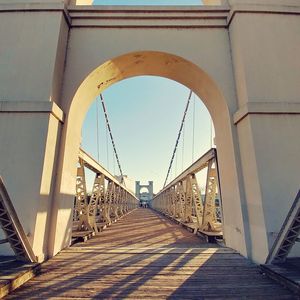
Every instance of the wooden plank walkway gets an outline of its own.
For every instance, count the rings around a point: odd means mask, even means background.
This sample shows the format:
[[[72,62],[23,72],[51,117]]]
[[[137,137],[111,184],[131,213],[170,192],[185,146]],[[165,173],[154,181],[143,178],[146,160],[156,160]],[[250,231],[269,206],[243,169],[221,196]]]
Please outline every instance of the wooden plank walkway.
[[[269,277],[288,287],[300,295],[300,258],[287,258],[287,260],[283,263],[278,263],[266,265],[262,265],[261,268]]]
[[[298,299],[297,296],[270,279],[262,275],[258,267],[229,248],[222,248],[212,244],[206,244],[197,237],[183,228],[149,209],[138,208],[107,229],[85,243],[80,243],[60,252],[59,254],[42,265],[41,275],[34,278],[5,298],[8,299],[273,299]]]
[[[14,289],[22,285],[33,277],[39,273],[40,268],[40,264],[36,263],[28,263],[20,261],[19,262],[15,256],[0,256],[0,298],[2,298]]]

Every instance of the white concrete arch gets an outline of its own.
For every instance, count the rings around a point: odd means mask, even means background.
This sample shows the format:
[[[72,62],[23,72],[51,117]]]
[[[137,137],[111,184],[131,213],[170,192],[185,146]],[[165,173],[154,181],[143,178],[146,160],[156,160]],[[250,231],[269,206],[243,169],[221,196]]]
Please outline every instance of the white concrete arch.
[[[205,104],[212,117],[214,123],[218,148],[220,153],[219,159],[224,206],[225,233],[228,245],[247,255],[242,211],[239,192],[239,182],[236,169],[235,153],[232,132],[232,121],[227,102],[218,86],[209,74],[193,63],[183,58],[173,54],[157,51],[138,51],[128,53],[109,60],[97,67],[88,74],[76,91],[72,100],[65,109],[66,115],[62,142],[59,173],[62,177],[58,182],[56,201],[60,212],[68,206],[60,195],[72,194],[72,186],[75,186],[75,178],[77,155],[79,149],[81,128],[85,115],[96,96],[116,82],[135,76],[150,75],[164,77],[179,82],[194,91]],[[56,253],[62,246],[63,241],[59,239],[57,231],[57,220],[51,223],[56,227],[51,230],[52,234],[51,253]],[[66,215],[65,220],[70,220],[71,208],[65,211]],[[240,232],[237,235],[233,228],[239,228]],[[233,192],[232,186],[237,187]],[[71,225],[65,224],[66,228]]]
[[[219,157],[222,192],[224,202],[225,236],[227,245],[260,263],[264,262],[299,189],[299,138],[300,116],[299,84],[300,70],[298,61],[300,40],[299,0],[206,0],[206,4],[223,4],[227,5],[187,7],[111,7],[68,5],[71,1],[0,0],[1,46],[0,67],[0,174],[4,179],[9,193],[35,254],[42,260],[69,245],[74,194],[76,164],[80,139],[80,131],[86,111],[96,95],[115,82],[129,77],[147,74],[166,77],[177,81],[192,89],[204,102],[214,121]],[[300,248],[294,247],[299,255]]]

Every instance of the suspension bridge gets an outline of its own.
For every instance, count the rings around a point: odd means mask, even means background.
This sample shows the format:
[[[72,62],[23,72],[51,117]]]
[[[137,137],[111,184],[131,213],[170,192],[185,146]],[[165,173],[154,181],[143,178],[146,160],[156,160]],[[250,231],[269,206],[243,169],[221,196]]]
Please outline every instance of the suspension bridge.
[[[152,209],[141,208],[142,200],[126,187],[119,158],[103,96],[99,95],[114,154],[121,175],[119,180],[104,168],[83,149],[79,150],[72,228],[72,246],[65,249],[53,258],[42,264],[37,264],[37,260],[25,234],[2,180],[1,183],[1,226],[7,236],[1,243],[10,243],[16,257],[9,256],[0,258],[2,269],[0,280],[0,296],[4,296],[22,285],[6,299],[25,299],[112,298],[145,299],[149,298],[168,299],[180,299],[232,297],[243,298],[248,297],[270,299],[296,298],[299,288],[291,284],[290,290],[277,284],[262,274],[261,270],[256,265],[225,245],[223,238],[222,218],[222,204],[216,148],[212,148],[174,179],[168,182],[192,95],[190,91],[163,188],[147,203]],[[289,229],[294,235],[285,236],[284,242],[275,244],[276,251],[271,252],[269,261],[283,263],[299,234],[299,224],[300,212],[298,199],[291,211],[295,224],[284,224],[283,230]],[[206,168],[205,194],[201,193],[196,175]],[[92,171],[95,175],[92,191],[88,194],[85,169]],[[135,193],[140,196],[140,188]]]
[[[204,0],[202,6],[93,6],[89,0],[0,0],[0,141],[0,297],[19,299],[121,299],[125,298],[190,299],[299,299],[300,174],[299,170],[300,84],[299,48],[300,4],[294,0]],[[127,185],[120,160],[102,93],[112,85],[125,79],[145,75],[164,77],[180,83],[191,91],[174,148],[163,187],[151,200],[149,208],[140,207],[140,200]],[[198,96],[206,107],[214,124],[216,148],[210,149],[179,174],[171,175],[192,93]],[[81,145],[81,131],[86,113],[97,96],[104,112],[107,130],[120,174],[117,178],[94,158]],[[87,188],[87,173],[93,173],[94,180],[91,192]],[[204,182],[199,182],[200,172],[207,174]]]

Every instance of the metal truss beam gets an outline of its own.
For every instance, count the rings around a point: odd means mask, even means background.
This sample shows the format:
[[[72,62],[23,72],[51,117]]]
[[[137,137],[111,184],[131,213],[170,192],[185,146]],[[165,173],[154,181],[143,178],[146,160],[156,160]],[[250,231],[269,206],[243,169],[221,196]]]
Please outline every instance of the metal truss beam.
[[[131,210],[138,206],[139,201],[133,193],[132,191],[128,190],[124,184],[119,182],[117,179],[104,168],[82,149],[80,149],[79,156],[79,165],[77,171],[76,192],[76,196],[74,212],[74,219],[77,230],[92,231],[96,233],[100,230],[98,224],[109,224]],[[88,195],[86,186],[85,173],[85,167],[96,173],[91,195]]]
[[[77,227],[81,230],[92,230],[92,227],[89,222],[88,217],[88,203],[86,187],[85,175],[84,164],[83,160],[79,157],[79,166],[77,167],[76,188],[76,197],[74,215],[74,220],[79,222]]]
[[[213,148],[208,151],[201,157],[179,175],[172,181],[161,191],[157,194],[157,196],[163,191],[169,188],[174,185],[178,182],[183,180],[184,179],[190,174],[196,174],[200,171],[206,167],[207,167],[209,160],[216,157],[216,150],[217,149]]]
[[[298,238],[300,234],[300,189],[289,212],[278,235],[278,236],[273,245],[267,258],[266,262],[267,264],[276,263],[281,263],[285,261],[290,251],[295,243],[299,241]]]
[[[183,223],[190,224],[195,231],[199,231],[207,234],[211,236],[222,236],[221,211],[221,196],[219,182],[216,149],[213,148],[206,153],[199,159],[189,167],[181,174],[171,182],[155,196],[152,202],[152,207],[177,220]],[[207,168],[207,177],[205,187],[205,194],[203,200],[197,181],[196,174],[205,168]],[[218,205],[216,205],[216,197],[219,193]]]
[[[122,184],[110,173],[95,160],[87,153],[81,148],[79,150],[79,158],[81,158],[83,160],[85,168],[86,167],[95,173],[99,173],[104,175],[105,179],[109,180],[117,184],[117,185],[121,185],[123,188],[124,189],[135,198],[137,199],[134,193],[130,190],[124,185]]]
[[[2,178],[0,176],[0,225],[6,236],[5,241],[9,242],[18,260],[33,262],[37,262],[37,259],[33,252],[32,248],[29,242],[17,215],[3,182]],[[4,242],[4,240],[1,241]]]

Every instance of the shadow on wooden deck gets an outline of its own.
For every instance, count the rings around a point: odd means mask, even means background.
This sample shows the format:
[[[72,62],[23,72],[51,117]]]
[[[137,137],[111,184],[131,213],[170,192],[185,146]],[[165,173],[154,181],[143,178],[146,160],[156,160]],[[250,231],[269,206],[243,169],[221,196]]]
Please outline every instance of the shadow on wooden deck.
[[[0,299],[16,288],[20,286],[40,272],[40,264],[36,263],[28,263],[17,260],[15,256],[0,256]]]
[[[299,295],[300,295],[300,258],[289,258],[283,263],[279,263],[267,265],[261,265],[261,267],[262,271],[266,273],[269,277],[273,279],[282,285],[287,287]]]
[[[223,248],[214,244],[208,244],[186,230],[148,209],[137,209],[117,223],[85,243],[79,243],[63,251],[42,265],[41,275],[33,279],[7,297],[7,299],[173,299],[282,299],[297,299],[296,295],[261,274],[258,267],[229,248]]]

